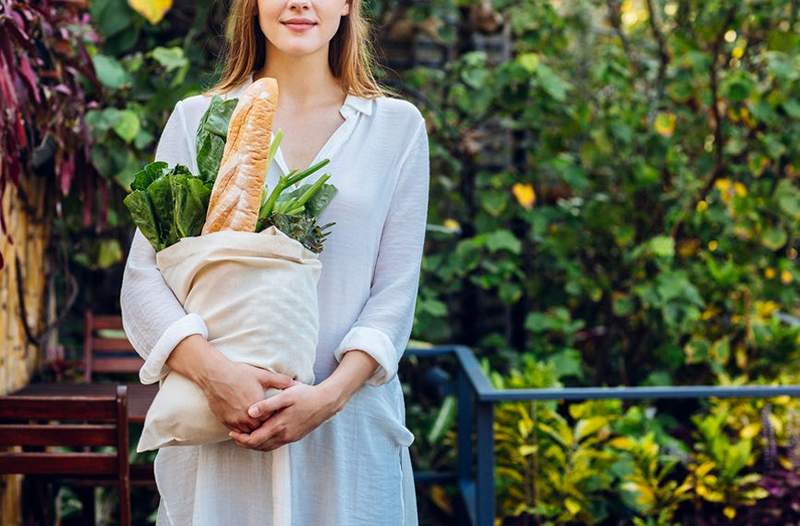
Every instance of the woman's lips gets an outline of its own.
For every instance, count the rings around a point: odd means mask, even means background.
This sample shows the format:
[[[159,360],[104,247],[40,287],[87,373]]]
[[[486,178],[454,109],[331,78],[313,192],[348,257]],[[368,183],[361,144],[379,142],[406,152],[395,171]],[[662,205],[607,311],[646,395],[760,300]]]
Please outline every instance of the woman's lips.
[[[284,22],[284,25],[294,31],[302,32],[307,30],[311,28],[317,24],[310,23],[294,23]]]

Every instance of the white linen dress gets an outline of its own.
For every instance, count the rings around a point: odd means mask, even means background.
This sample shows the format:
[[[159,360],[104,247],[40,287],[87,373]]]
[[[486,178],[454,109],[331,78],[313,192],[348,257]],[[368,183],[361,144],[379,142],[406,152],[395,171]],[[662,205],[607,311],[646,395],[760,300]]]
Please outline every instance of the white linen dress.
[[[301,439],[288,445],[291,459],[291,513],[293,526],[407,526],[419,524],[409,447],[415,437],[405,425],[405,404],[396,370],[411,333],[427,217],[429,181],[428,137],[423,116],[412,103],[392,97],[364,98],[349,94],[339,112],[346,120],[335,130],[311,164],[328,157],[332,162],[300,183],[310,183],[326,171],[339,192],[319,218],[320,224],[334,222],[321,254],[322,269],[319,282],[319,337],[314,370],[316,384],[330,376],[347,350],[361,349],[376,359],[380,367],[335,415]],[[155,475],[161,497],[156,526],[271,525],[271,453],[243,448],[229,440],[218,444],[160,448],[155,461]],[[127,258],[120,294],[123,328],[136,351],[146,360],[139,373],[142,384],[159,382],[169,370],[165,362],[175,345],[191,334],[209,335],[199,315],[185,311],[163,279],[155,263],[155,251],[137,227]],[[195,141],[196,127],[212,98],[196,94],[176,103],[158,142],[155,158],[173,165],[181,162],[197,174]],[[289,171],[279,147],[265,182],[272,189],[281,174]],[[254,80],[252,75],[224,98],[235,97]]]

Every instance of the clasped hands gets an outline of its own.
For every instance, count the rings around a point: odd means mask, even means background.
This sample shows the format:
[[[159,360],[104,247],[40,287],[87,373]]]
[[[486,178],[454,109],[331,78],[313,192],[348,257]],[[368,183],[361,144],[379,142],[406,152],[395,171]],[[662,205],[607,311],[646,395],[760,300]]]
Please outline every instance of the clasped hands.
[[[229,436],[238,446],[265,451],[269,451],[300,439],[339,411],[344,402],[323,383],[312,385],[299,382],[284,374],[276,373],[244,363],[230,362],[205,379],[201,386],[209,401],[210,410],[231,430]],[[265,390],[272,387],[283,391],[264,399]]]

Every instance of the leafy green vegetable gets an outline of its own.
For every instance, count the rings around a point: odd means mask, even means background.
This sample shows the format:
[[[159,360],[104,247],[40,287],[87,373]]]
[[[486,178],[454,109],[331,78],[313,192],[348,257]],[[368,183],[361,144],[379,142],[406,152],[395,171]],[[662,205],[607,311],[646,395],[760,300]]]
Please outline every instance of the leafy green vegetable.
[[[293,215],[276,214],[270,215],[270,222],[283,232],[288,236],[297,240],[307,248],[313,252],[318,253],[322,251],[324,241],[330,232],[324,231],[335,224],[332,222],[320,227],[317,223],[316,218],[305,214]]]
[[[216,178],[224,149],[230,118],[237,103],[238,99],[223,100],[219,95],[214,95],[198,126],[196,139],[197,161],[199,175],[203,181],[212,185]]]
[[[134,175],[134,180],[131,184],[131,188],[133,191],[146,189],[154,180],[163,175],[168,168],[168,163],[161,161],[157,161],[148,164],[141,170]]]
[[[336,223],[330,223],[321,227],[317,225],[316,219],[333,198],[337,191],[336,187],[326,183],[331,174],[324,174],[313,183],[303,185],[287,193],[284,191],[290,186],[309,176],[330,162],[327,158],[302,171],[293,170],[285,176],[281,176],[273,191],[267,195],[266,188],[263,194],[255,232],[259,232],[273,224],[288,236],[298,240],[308,249],[317,253],[321,252],[323,242],[328,233],[323,231]],[[270,160],[272,159],[282,138],[280,130],[276,135],[270,148]]]
[[[178,241],[177,234],[177,230],[173,220],[173,211],[174,205],[171,178],[167,176],[163,176],[150,184],[145,191],[152,203],[159,232],[159,237],[166,247]]]
[[[172,245],[182,238],[200,235],[204,223],[211,192],[211,188],[199,178],[194,176],[185,166],[179,164],[168,170],[166,163],[156,161],[145,166],[137,175],[131,187],[136,189],[122,200],[129,210],[135,223],[157,251]]]
[[[131,193],[122,200],[130,212],[134,223],[138,226],[142,233],[150,242],[153,247],[158,251],[161,244],[160,238],[151,201],[144,190],[136,190]]]
[[[224,100],[215,95],[197,127],[197,164],[201,175],[194,175],[185,165],[177,164],[171,169],[166,162],[154,161],[135,174],[131,187],[132,191],[123,201],[136,224],[157,252],[174,244],[182,238],[200,235],[205,222],[208,206],[224,148],[229,121],[238,99]],[[294,170],[280,178],[272,192],[265,187],[262,193],[258,219],[255,232],[259,232],[273,225],[315,253],[321,253],[323,242],[329,233],[324,231],[335,223],[318,226],[317,218],[336,194],[336,187],[326,183],[331,174],[324,174],[313,183],[303,185],[289,192],[284,191],[329,163],[328,158],[302,171]],[[279,129],[270,145],[267,166],[271,164],[283,135]]]
[[[190,237],[198,235],[201,231],[205,221],[211,190],[197,178],[191,177],[184,177],[178,186],[175,195],[175,213],[177,229],[180,237]]]

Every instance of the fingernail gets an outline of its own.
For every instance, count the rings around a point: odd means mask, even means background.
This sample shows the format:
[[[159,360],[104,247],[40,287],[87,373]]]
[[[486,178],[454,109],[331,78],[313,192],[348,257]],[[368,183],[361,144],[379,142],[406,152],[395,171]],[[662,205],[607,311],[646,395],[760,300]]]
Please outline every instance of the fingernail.
[[[255,417],[259,416],[259,410],[255,408],[251,408],[249,411],[250,416]]]

